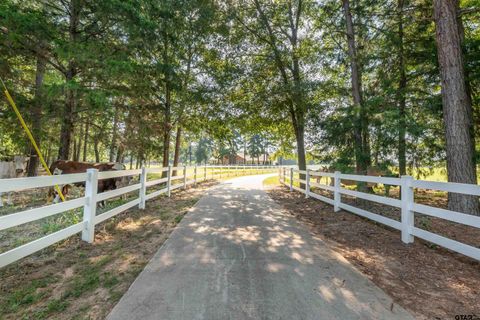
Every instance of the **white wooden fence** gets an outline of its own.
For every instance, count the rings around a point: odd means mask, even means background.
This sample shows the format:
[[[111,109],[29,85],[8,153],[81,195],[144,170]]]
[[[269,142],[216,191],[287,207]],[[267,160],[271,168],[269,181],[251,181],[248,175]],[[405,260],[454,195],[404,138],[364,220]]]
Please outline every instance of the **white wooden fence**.
[[[241,175],[271,172],[279,167],[269,166],[196,166],[188,167],[144,168],[136,170],[108,171],[100,172],[95,169],[89,169],[86,173],[9,179],[0,179],[0,193],[75,183],[85,183],[85,193],[83,197],[56,204],[52,204],[7,215],[0,217],[0,231],[78,208],[83,207],[83,221],[53,233],[0,254],[0,268],[67,238],[81,232],[82,239],[90,243],[94,241],[95,226],[100,223],[128,209],[137,206],[141,209],[145,209],[145,202],[162,194],[170,195],[172,190],[179,188],[185,188],[191,184],[211,179]],[[139,176],[139,183],[127,186],[114,190],[98,193],[97,189],[99,180],[127,177]],[[97,215],[96,211],[98,202],[120,196],[137,190],[139,191],[137,198],[101,214]],[[164,188],[147,194],[148,188],[159,184],[164,184]],[[166,177],[148,181],[146,177],[150,174],[159,174]]]
[[[304,193],[307,198],[311,197],[325,202],[334,206],[334,211],[337,212],[342,209],[375,221],[401,231],[401,240],[405,243],[412,243],[415,236],[480,261],[480,243],[476,247],[453,240],[417,227],[414,223],[414,216],[415,212],[447,220],[480,229],[480,217],[417,203],[414,200],[414,189],[419,188],[480,196],[480,185],[438,182],[415,180],[410,176],[404,176],[400,178],[380,177],[346,174],[339,172],[331,173],[308,170],[305,171],[283,167],[279,169],[280,182],[289,187],[291,191],[295,190]],[[341,186],[341,180],[359,181],[363,182],[397,186],[401,187],[401,200],[347,189]],[[400,222],[342,202],[341,195],[346,195],[402,209],[401,210]],[[333,192],[333,199],[321,195],[312,191],[311,186]],[[326,181],[333,179],[333,185],[318,183],[310,180],[317,177],[325,177]],[[300,183],[304,188],[296,187],[295,182]],[[300,179],[301,175],[305,176],[305,179]]]

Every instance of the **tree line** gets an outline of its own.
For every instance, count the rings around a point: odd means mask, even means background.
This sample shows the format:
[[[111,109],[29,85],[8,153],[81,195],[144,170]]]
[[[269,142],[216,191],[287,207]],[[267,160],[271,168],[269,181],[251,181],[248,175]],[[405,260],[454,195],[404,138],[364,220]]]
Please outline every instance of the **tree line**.
[[[218,159],[244,153],[256,157],[267,141],[270,156],[295,156],[300,169],[304,170],[310,159],[344,171],[365,174],[370,166],[388,166],[401,175],[422,171],[425,167],[438,166],[447,167],[448,181],[477,184],[480,98],[478,90],[480,79],[480,4],[478,0],[321,0],[286,0],[278,1],[254,0],[124,0],[91,1],[87,0],[5,0],[0,5],[0,74],[20,107],[43,151],[52,159],[134,162],[140,164],[154,160],[166,165],[187,161],[204,162],[213,156]],[[1,103],[0,157],[23,152],[31,155],[29,173],[34,174],[39,164],[6,101]],[[478,198],[450,193],[449,208],[459,211],[480,214]]]

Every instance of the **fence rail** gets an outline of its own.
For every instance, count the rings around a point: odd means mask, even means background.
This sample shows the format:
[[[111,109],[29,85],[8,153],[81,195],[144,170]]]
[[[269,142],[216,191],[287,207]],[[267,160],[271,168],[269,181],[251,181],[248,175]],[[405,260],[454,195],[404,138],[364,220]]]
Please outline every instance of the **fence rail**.
[[[469,226],[480,229],[480,217],[417,203],[414,202],[414,189],[423,189],[459,193],[480,196],[480,186],[471,184],[451,183],[415,180],[410,176],[403,176],[399,178],[366,176],[349,174],[343,174],[337,171],[333,173],[308,170],[303,171],[292,168],[281,167],[279,171],[279,179],[282,184],[288,187],[291,191],[295,190],[305,194],[306,198],[311,197],[325,202],[334,206],[334,211],[337,212],[342,209],[401,231],[401,240],[405,243],[413,243],[414,236],[480,261],[480,248],[457,241],[420,228],[415,226],[415,213],[419,213]],[[343,180],[399,186],[401,191],[401,199],[396,199],[369,193],[351,190],[342,187]],[[401,209],[400,221],[395,220],[354,206],[341,201],[341,195],[345,195],[395,207]],[[311,187],[329,191],[333,193],[333,199],[312,191]],[[325,178],[331,181],[331,185],[311,181],[312,178]],[[301,183],[299,188],[295,183]]]
[[[136,206],[140,209],[145,209],[145,202],[163,194],[170,196],[172,189],[185,188],[189,185],[212,178],[228,177],[241,175],[273,172],[279,168],[275,166],[195,166],[171,167],[161,168],[145,168],[134,170],[108,171],[100,172],[95,169],[89,169],[86,173],[9,179],[0,179],[0,193],[60,185],[79,183],[85,184],[85,196],[60,203],[47,205],[42,207],[25,210],[0,217],[0,231],[79,208],[83,207],[83,221],[20,246],[0,254],[0,268],[65,239],[79,233],[82,233],[82,240],[93,243],[96,225],[125,211]],[[138,197],[97,216],[96,209],[99,202],[126,194],[138,190]],[[139,176],[139,183],[109,191],[98,193],[98,181],[105,179],[115,179]],[[148,193],[148,187],[164,184],[164,188]],[[162,173],[163,177],[148,180],[148,176],[157,175]]]

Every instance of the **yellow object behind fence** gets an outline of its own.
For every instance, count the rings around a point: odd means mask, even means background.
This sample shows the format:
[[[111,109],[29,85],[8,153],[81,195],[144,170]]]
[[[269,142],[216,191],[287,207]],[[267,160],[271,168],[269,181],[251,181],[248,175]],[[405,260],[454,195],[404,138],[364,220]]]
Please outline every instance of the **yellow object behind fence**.
[[[44,158],[31,132],[26,124],[17,107],[9,92],[4,83],[3,80],[0,79],[4,88],[4,93],[7,99],[12,107],[18,118],[29,139],[37,154],[42,165],[48,174],[52,175],[48,166],[44,159]],[[55,188],[62,201],[65,201],[65,198],[59,186],[55,184]]]

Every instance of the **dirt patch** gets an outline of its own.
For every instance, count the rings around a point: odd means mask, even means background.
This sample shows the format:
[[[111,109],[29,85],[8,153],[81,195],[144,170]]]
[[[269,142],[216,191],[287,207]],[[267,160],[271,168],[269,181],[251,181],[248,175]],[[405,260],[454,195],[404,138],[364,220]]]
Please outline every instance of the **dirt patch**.
[[[0,319],[104,319],[157,250],[167,238],[189,208],[193,206],[208,188],[217,182],[205,182],[185,191],[179,190],[173,193],[171,199],[163,196],[147,202],[145,210],[132,209],[104,222],[96,227],[95,244],[89,244],[81,241],[79,236],[74,236],[63,242],[45,249],[20,261],[0,270]]]
[[[290,192],[284,187],[274,187],[266,190],[272,198],[298,219],[308,225],[312,232],[322,238],[362,272],[378,286],[392,297],[395,302],[412,312],[418,319],[455,319],[455,315],[474,315],[473,318],[480,316],[480,263],[474,260],[428,243],[417,238],[412,245],[404,245],[400,239],[400,232],[385,226],[344,211],[334,213],[332,206],[312,198],[306,199],[304,195],[296,192]],[[465,229],[459,225],[428,218],[429,229],[453,236],[458,239],[467,239],[478,246],[480,242],[480,233],[476,230]],[[386,216],[395,214],[384,207],[375,206],[374,212],[387,212]],[[442,203],[436,204],[441,207]]]

